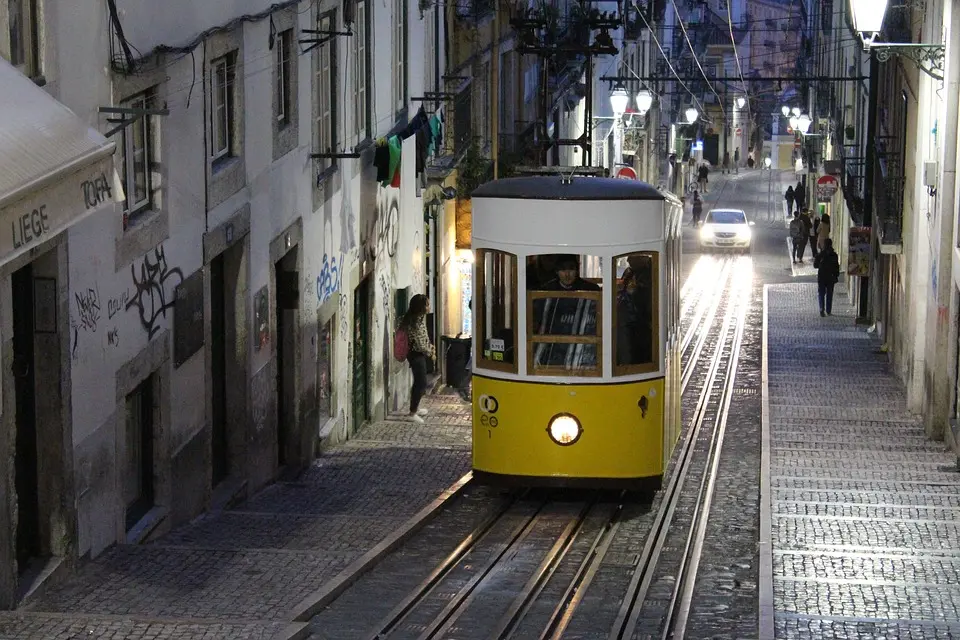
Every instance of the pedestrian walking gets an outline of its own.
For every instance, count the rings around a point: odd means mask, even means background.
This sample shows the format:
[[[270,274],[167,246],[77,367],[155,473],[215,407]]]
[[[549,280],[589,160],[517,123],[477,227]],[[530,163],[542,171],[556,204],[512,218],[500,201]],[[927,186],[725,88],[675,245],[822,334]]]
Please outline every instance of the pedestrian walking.
[[[794,218],[791,220],[789,229],[793,251],[793,264],[802,263],[802,258],[805,248],[808,233],[804,224],[800,217],[800,211],[794,211]]]
[[[822,252],[814,262],[814,266],[818,269],[818,295],[819,309],[821,317],[832,315],[832,303],[835,285],[838,281],[840,272],[839,258],[833,247],[832,239],[826,238]]]
[[[811,248],[812,256],[815,262],[820,252],[820,249],[818,245],[818,233],[821,222],[820,217],[807,210],[809,218],[811,222],[810,227],[810,236],[809,241]]]
[[[826,242],[833,242],[830,240],[831,226],[830,216],[827,214],[823,214],[817,231],[817,244],[818,250],[823,251]]]
[[[413,422],[424,423],[423,417],[428,411],[419,406],[427,386],[427,362],[436,358],[435,347],[430,341],[425,319],[430,310],[429,298],[422,294],[417,294],[411,299],[407,310],[400,322],[395,338],[394,355],[398,360],[406,359],[410,366],[413,376],[410,398],[409,417]]]
[[[697,190],[693,192],[692,214],[693,220],[693,227],[698,227],[702,213],[703,202]]]
[[[706,161],[699,166],[698,172],[698,182],[700,189],[704,194],[708,193],[707,187],[708,181],[709,170]]]
[[[804,188],[802,182],[798,182],[794,190],[794,195],[795,207],[798,211],[802,209],[806,202],[806,196]]]
[[[730,167],[730,155],[728,151],[725,151],[722,162],[722,174],[728,174]]]
[[[755,163],[755,162],[752,151],[748,155],[747,161],[747,165],[750,170],[754,167]]]
[[[793,215],[794,197],[794,190],[792,186],[788,186],[784,198],[786,201],[788,209],[788,217]]]
[[[740,161],[741,157],[739,148],[736,148],[734,154],[734,165],[735,173],[739,174],[739,169]]]

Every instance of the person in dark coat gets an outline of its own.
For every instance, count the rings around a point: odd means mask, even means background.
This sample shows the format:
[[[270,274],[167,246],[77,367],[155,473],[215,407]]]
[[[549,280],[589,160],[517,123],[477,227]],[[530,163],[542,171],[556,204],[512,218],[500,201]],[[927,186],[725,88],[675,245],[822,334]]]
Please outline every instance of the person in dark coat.
[[[832,315],[832,304],[835,285],[838,281],[840,272],[839,257],[833,248],[833,243],[831,239],[826,239],[823,250],[814,261],[814,265],[818,270],[818,294],[819,308],[821,317]]]
[[[786,201],[788,209],[788,217],[792,216],[795,196],[794,195],[794,190],[792,186],[788,186],[784,198]]]
[[[802,182],[798,182],[794,190],[794,198],[795,206],[798,211],[803,209],[805,202],[805,191]]]

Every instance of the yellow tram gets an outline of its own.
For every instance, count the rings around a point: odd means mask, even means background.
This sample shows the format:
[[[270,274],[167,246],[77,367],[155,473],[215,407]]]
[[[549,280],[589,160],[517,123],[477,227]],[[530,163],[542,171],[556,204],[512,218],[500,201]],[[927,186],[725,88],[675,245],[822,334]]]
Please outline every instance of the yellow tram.
[[[682,207],[678,199],[642,182],[592,177],[537,176],[503,179],[486,183],[472,194],[472,247],[474,251],[473,340],[473,471],[477,480],[497,484],[648,489],[658,489],[680,430],[679,308]]]

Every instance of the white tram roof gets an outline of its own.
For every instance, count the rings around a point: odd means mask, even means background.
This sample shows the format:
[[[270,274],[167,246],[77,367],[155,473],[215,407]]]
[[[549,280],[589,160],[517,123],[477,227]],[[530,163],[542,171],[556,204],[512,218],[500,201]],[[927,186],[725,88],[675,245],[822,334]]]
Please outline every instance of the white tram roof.
[[[577,176],[569,180],[557,175],[506,178],[492,181],[483,184],[472,193],[471,198],[531,199],[538,200],[590,200],[594,201],[613,200],[647,200],[662,201],[666,199],[665,195],[649,184],[640,181],[586,176]]]
[[[486,183],[473,192],[472,242],[474,246],[500,249],[516,253],[541,253],[551,249],[563,248],[565,253],[581,253],[595,255],[616,255],[637,248],[660,244],[672,221],[680,215],[679,202],[646,183],[631,180],[591,177],[575,177],[572,181],[558,176],[533,176],[503,179]]]

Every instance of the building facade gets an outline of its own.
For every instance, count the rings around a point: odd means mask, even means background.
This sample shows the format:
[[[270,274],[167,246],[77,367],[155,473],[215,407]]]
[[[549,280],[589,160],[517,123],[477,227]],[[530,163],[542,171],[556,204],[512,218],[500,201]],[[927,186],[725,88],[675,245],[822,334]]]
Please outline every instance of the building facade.
[[[410,375],[391,355],[393,327],[412,295],[428,291],[431,240],[422,196],[430,181],[428,167],[443,154],[445,104],[423,100],[445,71],[443,6],[408,2],[247,2],[242,16],[230,2],[176,7],[108,0],[108,13],[92,0],[62,5],[44,0],[19,0],[0,16],[3,73],[31,86],[33,98],[72,110],[72,132],[90,130],[84,165],[97,171],[79,181],[81,211],[49,213],[24,193],[33,174],[3,186],[2,213],[20,222],[1,269],[0,332],[4,337],[4,360],[19,374],[2,376],[3,455],[14,462],[0,482],[5,525],[0,528],[0,605],[10,607],[41,578],[116,543],[146,541],[212,507],[223,506],[311,463],[319,442],[347,439],[364,422],[405,407]],[[8,154],[2,173],[30,163]],[[19,102],[4,99],[4,121]],[[22,218],[24,205],[40,213]]]

